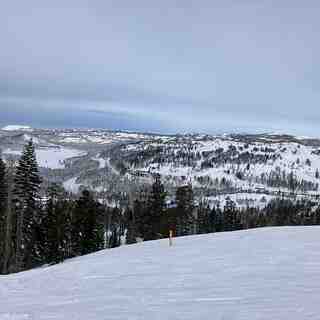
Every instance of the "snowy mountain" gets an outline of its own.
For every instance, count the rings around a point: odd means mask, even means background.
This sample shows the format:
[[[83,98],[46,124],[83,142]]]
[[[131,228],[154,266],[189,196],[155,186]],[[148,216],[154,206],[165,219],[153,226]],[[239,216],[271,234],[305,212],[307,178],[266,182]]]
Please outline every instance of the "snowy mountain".
[[[0,320],[42,319],[92,319],[125,320],[129,319],[150,320],[176,319],[191,320],[227,319],[238,320],[284,320],[319,319],[320,309],[318,301],[320,277],[320,252],[317,247],[320,240],[320,227],[294,227],[266,228],[228,233],[219,233],[197,236],[191,236],[174,239],[174,245],[169,248],[167,239],[142,243],[99,252],[89,255],[72,259],[61,264],[6,276],[0,276]]]
[[[113,155],[110,161],[131,176],[147,178],[156,174],[160,174],[168,187],[175,187],[189,182],[197,190],[199,195],[205,196],[210,200],[214,201],[221,195],[232,194],[243,195],[246,199],[252,195],[251,199],[257,199],[256,195],[264,195],[283,196],[297,195],[309,197],[317,197],[319,186],[319,176],[320,160],[319,141],[300,139],[292,136],[274,135],[242,135],[208,136],[193,135],[188,136],[165,137],[155,141],[143,141],[138,143],[121,146]]]
[[[132,188],[145,183],[150,184],[154,174],[160,174],[168,192],[173,193],[176,187],[191,182],[197,197],[205,198],[213,205],[224,200],[227,195],[243,206],[259,206],[276,196],[317,198],[320,179],[320,140],[317,139],[278,134],[262,134],[250,135],[246,134],[230,135],[225,134],[220,136],[191,134],[177,135],[167,135],[103,130],[65,129],[35,129],[31,132],[25,131],[0,131],[0,148],[5,158],[17,159],[26,141],[32,139],[36,147],[37,158],[45,179],[60,183],[68,190],[75,193],[83,187],[89,188],[98,193],[108,192],[111,198],[121,192],[128,193]]]

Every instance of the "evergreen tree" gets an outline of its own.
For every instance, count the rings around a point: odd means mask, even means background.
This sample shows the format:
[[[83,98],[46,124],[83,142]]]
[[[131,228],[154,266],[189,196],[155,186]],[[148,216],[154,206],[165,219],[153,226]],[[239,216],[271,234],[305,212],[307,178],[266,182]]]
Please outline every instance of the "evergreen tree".
[[[46,251],[45,242],[47,230],[43,228],[43,222],[45,214],[44,205],[39,201],[37,207],[36,214],[34,218],[32,234],[32,240],[30,245],[29,254],[29,258],[27,266],[29,268],[35,267],[40,265],[46,262],[45,257],[45,249]]]
[[[42,223],[42,230],[45,230],[44,251],[45,259],[46,263],[59,263],[68,257],[69,253],[68,253],[70,237],[71,219],[72,201],[66,201],[64,191],[55,184],[48,188],[48,197],[45,208],[45,217]]]
[[[35,224],[38,218],[38,205],[40,185],[42,181],[40,177],[35,154],[35,148],[31,139],[25,146],[21,157],[16,168],[14,196],[16,219],[16,260],[15,265],[17,272],[25,268],[31,268],[33,261],[33,248],[35,237]]]
[[[139,198],[134,201],[133,208],[133,212],[135,219],[136,228],[137,236],[141,238],[146,239],[148,236],[152,227],[151,222],[148,205],[149,191],[150,190],[145,189],[141,189],[139,194]]]
[[[117,229],[113,229],[111,232],[110,243],[110,248],[115,248],[120,246],[120,238],[119,233]]]
[[[224,227],[225,231],[229,231],[236,230],[236,206],[234,202],[229,198],[231,197],[228,197],[227,196],[226,201],[224,208],[224,213],[223,211],[224,217]]]
[[[6,166],[3,160],[0,157],[0,211],[2,214],[0,217],[3,215],[7,205],[7,190],[6,171]],[[0,221],[4,221],[2,220],[0,220]]]
[[[288,176],[288,186],[292,193],[296,193],[295,192],[297,188],[297,184],[298,184],[293,172],[292,170]]]
[[[151,191],[149,195],[147,207],[148,209],[146,213],[145,222],[149,227],[145,229],[144,238],[146,240],[152,240],[156,239],[161,238],[161,232],[160,234],[161,226],[161,219],[165,211],[166,206],[165,202],[166,194],[164,190],[164,187],[160,179],[160,175],[156,175],[154,183],[153,182]]]
[[[73,211],[72,222],[72,251],[74,256],[87,254],[98,250],[103,248],[104,242],[103,232],[102,209],[99,203],[96,202],[88,190],[84,190],[81,196],[76,203],[75,207]]]
[[[124,216],[126,232],[126,244],[131,244],[136,242],[137,233],[136,229],[136,225],[134,211],[127,207],[124,213]]]
[[[2,206],[2,230],[3,234],[2,237],[3,241],[3,245],[1,249],[2,268],[1,272],[4,274],[14,271],[13,268],[14,264],[12,263],[14,258],[13,253],[14,243],[13,230],[15,225],[14,220],[14,212],[12,202],[13,179],[14,173],[14,165],[12,161],[8,161],[6,166],[5,175],[1,174],[4,178],[3,185],[1,182]]]
[[[123,213],[121,208],[116,207],[112,209],[111,222],[111,227],[110,232],[111,230],[110,247],[112,248],[117,247],[121,245],[121,237],[124,236],[125,232],[125,223]]]
[[[212,223],[210,212],[211,211],[206,201],[201,200],[203,201],[200,201],[197,211],[197,233],[199,234],[203,234],[211,232],[213,232]]]
[[[193,234],[194,220],[193,209],[194,211],[194,202],[192,186],[191,185],[188,185],[177,188],[176,195],[176,201],[177,205],[176,209],[177,215],[177,226],[176,228],[177,236],[181,236],[186,235]]]
[[[7,197],[7,190],[6,171],[6,167],[4,162],[0,157],[0,253],[1,251],[0,260],[0,274],[3,269],[4,257],[2,253],[4,252],[5,248],[5,243],[6,239],[5,235],[6,231],[6,219]]]
[[[224,231],[224,216],[222,211],[220,207],[220,201],[217,206],[213,208],[210,214],[210,219],[212,227],[213,232],[219,232]]]

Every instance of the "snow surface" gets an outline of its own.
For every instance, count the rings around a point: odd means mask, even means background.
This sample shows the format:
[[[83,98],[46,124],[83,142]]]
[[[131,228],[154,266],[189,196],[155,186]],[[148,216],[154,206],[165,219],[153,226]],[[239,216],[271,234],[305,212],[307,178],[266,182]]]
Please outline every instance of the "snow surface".
[[[83,151],[73,149],[63,148],[47,148],[45,149],[36,149],[36,156],[38,164],[41,167],[49,168],[54,169],[62,169],[65,167],[64,162],[67,159],[74,157],[83,156],[88,153]],[[3,151],[3,154],[21,155],[21,151],[7,149]]]
[[[110,159],[111,158],[107,158],[105,164],[105,166],[109,167],[112,173],[114,173],[116,175],[120,175],[120,172],[111,164]]]
[[[142,243],[99,252],[87,256],[75,258],[58,265],[7,276],[0,276],[0,320],[34,319],[120,320],[162,320],[166,319],[177,320],[230,320],[283,320],[319,319],[320,311],[319,299],[320,285],[320,227],[296,227],[266,228],[235,232],[211,234],[174,239],[174,246],[169,248],[167,239]]]
[[[32,128],[30,126],[16,125],[8,125],[4,127],[0,130],[8,131],[12,131],[23,130],[32,131]]]
[[[97,161],[99,164],[99,169],[102,169],[106,167],[106,165],[107,161],[104,159],[97,156],[97,157],[92,158],[92,160]]]
[[[78,177],[74,177],[69,179],[64,182],[63,181],[63,185],[64,189],[72,193],[77,194],[79,191],[80,186],[82,185],[76,182],[77,178]]]
[[[134,140],[155,140],[160,139],[165,142],[166,137],[162,136],[143,134],[136,133],[132,132],[116,132],[108,131],[90,130],[84,133],[82,129],[81,132],[74,131],[72,132],[63,132],[59,133],[59,140],[61,143],[84,144],[90,143],[101,144],[111,144],[116,142]]]

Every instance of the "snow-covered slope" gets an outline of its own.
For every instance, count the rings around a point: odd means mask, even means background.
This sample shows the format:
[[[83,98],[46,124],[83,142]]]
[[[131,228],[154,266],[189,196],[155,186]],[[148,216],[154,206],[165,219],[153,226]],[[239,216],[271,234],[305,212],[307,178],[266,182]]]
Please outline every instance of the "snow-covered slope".
[[[65,161],[70,158],[82,156],[86,155],[86,152],[78,150],[65,148],[61,147],[62,148],[52,148],[40,149],[36,149],[36,155],[37,161],[39,166],[45,168],[57,169],[61,169],[65,167]],[[3,155],[21,155],[21,151],[7,149],[3,151]]]
[[[223,320],[282,320],[319,319],[320,311],[319,299],[320,285],[320,227],[283,227],[281,228],[268,228],[228,233],[220,233],[174,239],[174,247],[169,247],[167,240],[148,242],[119,248],[73,259],[59,265],[30,271],[14,275],[0,277],[0,319],[42,319],[63,319],[94,320],[105,319],[186,320]]]
[[[32,128],[30,126],[20,125],[8,125],[4,127],[0,130],[9,131],[16,131],[21,130],[28,131],[32,131]]]
[[[123,161],[131,174],[143,176],[159,173],[165,182],[175,185],[190,183],[195,187],[202,188],[206,190],[223,191],[246,192],[277,193],[277,191],[316,194],[319,188],[320,178],[320,151],[318,142],[309,140],[303,141],[291,136],[276,136],[266,135],[260,136],[225,136],[208,137],[196,136],[187,136],[177,137],[171,141],[160,139],[156,141],[149,141],[123,146],[121,151]]]
[[[74,181],[98,192],[103,191],[106,185],[112,185],[112,193],[110,197],[118,198],[119,193],[123,193],[123,185],[135,190],[136,186],[152,182],[154,174],[159,173],[170,196],[174,195],[176,187],[190,183],[192,184],[196,198],[205,198],[213,203],[223,202],[222,196],[228,195],[244,206],[262,206],[273,197],[292,197],[296,195],[303,198],[316,199],[320,189],[320,139],[275,134],[201,135],[197,134],[167,135],[114,131],[98,129],[33,129],[33,132],[17,131],[0,131],[0,148],[5,158],[17,158],[26,142],[32,139],[36,148],[38,162],[47,178],[70,187]],[[81,189],[76,186],[67,190],[74,192]]]

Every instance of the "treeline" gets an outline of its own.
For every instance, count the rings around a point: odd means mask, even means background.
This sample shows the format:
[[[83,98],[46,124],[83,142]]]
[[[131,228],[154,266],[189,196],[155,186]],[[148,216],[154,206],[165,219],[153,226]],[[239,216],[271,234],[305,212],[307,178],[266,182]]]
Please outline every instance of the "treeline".
[[[179,236],[248,229],[253,228],[272,226],[320,225],[320,208],[319,203],[307,200],[300,200],[294,201],[284,198],[277,198],[267,203],[265,207],[261,208],[257,207],[237,207],[236,203],[227,197],[223,207],[217,206],[211,207],[206,200],[202,200],[196,206],[193,196],[192,186],[190,185],[177,188],[174,205],[167,207],[159,201],[157,201],[158,205],[151,209],[151,202],[146,201],[146,196],[136,200],[134,208],[126,220],[127,224],[129,239],[129,243],[133,242],[140,237],[149,240],[157,239],[168,236],[168,230],[173,230],[175,236]],[[154,186],[151,195],[151,199],[157,198]],[[162,212],[161,216],[156,218],[156,215],[152,212]],[[154,230],[153,234],[149,234],[149,230]],[[160,185],[159,181],[154,183]]]
[[[103,200],[94,198],[91,192],[84,190],[79,198],[75,199],[60,186],[54,184],[42,191],[43,185],[38,169],[33,145],[31,140],[25,147],[20,160],[17,164],[4,163],[0,158],[0,273],[5,274],[30,269],[45,264],[59,263],[68,258],[79,256],[107,248],[117,247],[125,243],[129,244],[141,241],[153,240],[167,237],[170,229],[177,236],[236,230],[268,226],[320,224],[320,209],[318,204],[307,201],[298,201],[294,202],[284,199],[273,200],[264,208],[247,208],[239,209],[231,199],[227,198],[224,207],[216,206],[212,209],[204,199],[196,204],[191,184],[177,188],[174,199],[168,204],[168,196],[159,175],[155,176],[153,184],[140,190],[128,206],[112,208],[102,204]]]

